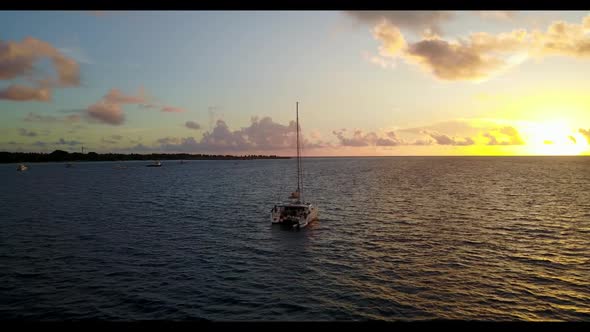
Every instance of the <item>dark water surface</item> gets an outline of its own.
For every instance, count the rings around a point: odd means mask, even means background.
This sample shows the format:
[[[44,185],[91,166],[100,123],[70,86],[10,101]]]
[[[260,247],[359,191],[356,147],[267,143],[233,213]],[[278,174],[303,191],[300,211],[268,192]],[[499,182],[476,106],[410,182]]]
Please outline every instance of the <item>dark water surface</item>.
[[[270,225],[269,212],[275,202],[294,190],[295,160],[205,161],[164,161],[161,168],[144,167],[147,162],[125,162],[127,169],[113,169],[116,163],[80,163],[69,169],[63,164],[30,164],[29,172],[15,172],[16,165],[0,165],[0,319],[114,319],[310,320],[423,319],[534,320],[590,320],[590,157],[396,157],[392,158],[328,158],[304,160],[306,198],[320,206],[320,220],[298,233]]]

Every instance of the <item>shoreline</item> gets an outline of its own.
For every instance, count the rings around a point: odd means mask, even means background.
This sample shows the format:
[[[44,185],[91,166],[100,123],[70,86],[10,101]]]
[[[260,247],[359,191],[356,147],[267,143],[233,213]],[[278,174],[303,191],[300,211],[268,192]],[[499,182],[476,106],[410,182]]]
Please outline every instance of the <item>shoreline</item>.
[[[57,150],[50,153],[18,152],[0,152],[0,164],[21,163],[65,162],[83,162],[112,161],[117,162],[128,161],[181,160],[244,160],[267,159],[291,159],[291,157],[278,156],[274,155],[243,155],[239,156],[233,155],[218,155],[196,154],[168,154],[164,153],[160,154],[156,153],[152,154],[124,154],[112,153],[100,154],[92,152],[84,153],[71,153],[61,150]]]

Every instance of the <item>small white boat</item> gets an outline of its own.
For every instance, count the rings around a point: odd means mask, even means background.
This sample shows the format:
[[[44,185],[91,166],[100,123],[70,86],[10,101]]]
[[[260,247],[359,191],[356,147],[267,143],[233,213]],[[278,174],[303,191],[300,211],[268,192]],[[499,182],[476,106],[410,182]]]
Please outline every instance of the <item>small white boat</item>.
[[[284,225],[299,229],[304,227],[314,220],[318,218],[318,207],[313,205],[314,204],[304,202],[302,192],[303,185],[301,163],[299,137],[298,103],[296,104],[297,136],[297,188],[295,192],[292,192],[289,198],[295,200],[295,202],[275,205],[271,211],[271,223]]]
[[[163,164],[159,161],[155,161],[153,164],[145,165],[148,167],[161,167],[162,165]]]
[[[19,164],[17,168],[17,171],[21,171],[20,172],[28,170],[28,166],[27,166],[23,164]]]

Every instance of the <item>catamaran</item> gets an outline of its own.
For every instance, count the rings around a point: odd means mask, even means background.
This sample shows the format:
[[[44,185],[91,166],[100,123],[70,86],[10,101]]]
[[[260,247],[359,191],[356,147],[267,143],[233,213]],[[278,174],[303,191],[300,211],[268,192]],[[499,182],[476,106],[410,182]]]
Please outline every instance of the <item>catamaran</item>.
[[[163,164],[159,161],[154,161],[154,163],[152,164],[145,165],[148,167],[161,167],[162,165]]]
[[[318,207],[313,205],[312,203],[305,202],[303,198],[303,184],[301,164],[301,156],[299,138],[299,130],[300,132],[298,113],[298,101],[296,107],[297,142],[297,189],[288,197],[294,201],[284,204],[275,205],[271,211],[271,222],[274,224],[282,224],[287,226],[291,226],[298,229],[306,226],[318,217]]]

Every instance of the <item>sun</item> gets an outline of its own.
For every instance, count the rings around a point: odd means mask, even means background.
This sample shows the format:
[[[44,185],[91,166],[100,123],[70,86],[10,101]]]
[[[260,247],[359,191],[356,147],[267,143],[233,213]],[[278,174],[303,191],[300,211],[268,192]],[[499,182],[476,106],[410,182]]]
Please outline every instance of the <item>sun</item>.
[[[590,147],[585,137],[572,126],[569,121],[561,119],[528,124],[520,130],[525,137],[527,151],[531,154],[538,155],[580,155],[588,151]]]

